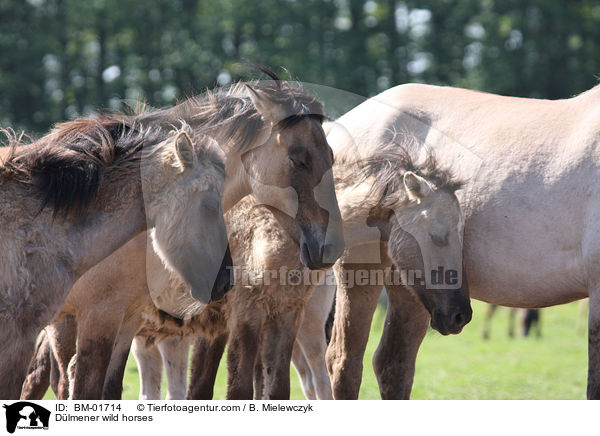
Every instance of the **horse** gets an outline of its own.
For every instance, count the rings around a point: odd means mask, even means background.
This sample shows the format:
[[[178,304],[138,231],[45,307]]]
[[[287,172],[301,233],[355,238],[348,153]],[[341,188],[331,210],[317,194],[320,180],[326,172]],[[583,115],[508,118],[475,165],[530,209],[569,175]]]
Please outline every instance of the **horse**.
[[[536,337],[541,338],[540,315],[540,309],[529,309],[509,308],[509,314],[508,335],[511,339],[515,337],[515,325],[517,314],[518,312],[522,312],[522,334],[524,337],[528,336],[532,328],[536,330]],[[493,304],[488,306],[484,320],[484,324],[482,338],[486,340],[490,339],[490,331],[492,318],[499,306]]]
[[[342,226],[331,173],[333,157],[322,128],[323,108],[319,101],[293,84],[281,80],[272,72],[267,70],[273,80],[260,83],[236,83],[227,90],[220,89],[186,100],[173,108],[156,111],[143,111],[133,119],[144,125],[170,124],[174,119],[183,119],[194,129],[214,136],[224,149],[227,174],[222,209],[226,211],[250,193],[261,204],[270,209],[278,221],[302,248],[298,255],[302,264],[312,269],[326,268],[333,264],[343,250]],[[99,336],[106,345],[102,358],[83,362],[79,350],[75,367],[74,398],[120,398],[122,376],[133,337],[142,324],[143,317],[155,317],[154,304],[139,303],[147,298],[149,290],[155,304],[169,314],[183,318],[193,313],[200,313],[207,307],[201,295],[197,295],[186,286],[180,289],[177,277],[161,267],[159,260],[151,249],[146,256],[142,241],[133,241],[92,270],[81,282],[82,290],[73,289],[73,304],[67,303],[68,311],[86,323],[77,330],[79,349],[88,337],[97,357]],[[69,392],[67,370],[71,356],[57,359],[61,370],[62,398]],[[96,310],[89,302],[90,298],[77,299],[77,295],[89,293],[90,286],[103,302],[103,310]],[[180,298],[170,302],[160,299],[164,289],[172,285],[178,289]],[[114,319],[105,320],[103,315],[109,306]],[[33,386],[24,386],[24,392],[32,392]],[[108,368],[112,354],[114,368]],[[111,376],[105,381],[107,371]]]
[[[587,398],[600,398],[600,284],[598,272],[600,255],[600,86],[568,99],[550,101],[502,96],[463,89],[415,84],[404,84],[385,91],[353,109],[338,120],[348,130],[347,138],[328,138],[337,158],[355,137],[365,149],[376,149],[389,130],[408,131],[423,142],[442,147],[458,144],[465,156],[474,155],[480,159],[467,162],[457,153],[456,175],[465,179],[467,184],[459,197],[464,217],[464,264],[470,297],[490,303],[513,307],[536,308],[551,306],[589,297],[589,360]],[[383,335],[373,360],[382,398],[389,399],[409,398],[411,390],[417,352],[427,329],[429,314],[415,303],[412,295],[404,286],[387,288],[389,301]],[[335,398],[356,398],[360,387],[361,367],[369,324],[380,289],[359,286],[351,289],[339,287],[333,337],[328,350],[328,364]]]
[[[267,211],[249,210],[247,206],[234,209],[226,216],[236,267],[244,267],[248,277],[236,285],[221,304],[226,322],[219,321],[220,329],[206,336],[206,327],[196,337],[192,363],[192,374],[187,399],[211,399],[217,368],[227,342],[229,347],[227,360],[229,373],[227,399],[290,399],[290,360],[299,369],[305,394],[308,398],[332,399],[325,361],[326,340],[324,326],[332,304],[335,282],[322,277],[308,277],[296,260],[299,247],[285,233]],[[423,269],[423,257],[434,270],[443,265],[448,270],[459,267],[461,260],[461,214],[454,192],[461,184],[430,155],[419,161],[411,156],[410,148],[414,148],[409,138],[401,138],[402,144],[391,143],[359,161],[345,162],[337,158],[334,167],[336,187],[342,213],[345,235],[354,235],[362,250],[371,243],[377,251],[377,255],[370,254],[371,261],[384,249],[396,253],[395,244],[404,243],[408,228],[416,235],[422,225],[429,233],[432,221],[442,243],[423,244],[423,250],[410,253],[403,247],[403,256],[411,256],[411,262],[402,265]],[[142,337],[136,336],[134,351],[140,373],[141,399],[159,399],[162,362],[167,370],[168,399],[180,395],[185,385],[189,339],[181,341],[181,330],[173,332],[171,345],[159,340],[151,328]],[[453,322],[466,324],[470,318],[470,306],[461,288],[434,293],[417,283],[415,289],[435,316],[434,327],[445,333],[463,326],[453,326]],[[379,264],[371,264],[368,273],[383,283],[384,273],[393,274],[385,260]],[[365,225],[370,220],[370,225],[381,229],[373,231]]]
[[[226,214],[233,256],[238,267],[234,269],[237,282],[231,295],[217,305],[211,305],[213,315],[207,318],[203,312],[168,331],[166,324],[158,325],[148,321],[135,338],[132,350],[140,371],[140,399],[160,399],[162,368],[164,364],[167,374],[167,399],[184,399],[186,395],[189,343],[196,336],[206,338],[213,358],[205,359],[194,369],[202,372],[207,380],[206,387],[212,393],[214,379],[227,339],[231,338],[229,345],[230,376],[227,398],[253,398],[253,369],[255,360],[260,360],[267,371],[267,379],[275,382],[265,384],[264,391],[257,392],[257,397],[278,398],[289,398],[289,366],[295,335],[302,317],[302,311],[314,287],[298,281],[297,274],[310,273],[299,260],[300,249],[297,244],[277,221],[272,212],[249,198],[242,201]],[[257,355],[259,342],[264,350],[270,347],[278,352]],[[316,279],[323,273],[316,270],[313,274]],[[291,275],[294,283],[289,286],[287,280]],[[196,384],[196,389],[204,389]]]
[[[149,228],[153,229],[155,244],[161,248],[161,259],[174,270],[194,272],[184,276],[186,283],[198,293],[223,295],[230,286],[228,278],[231,258],[207,259],[207,265],[195,269],[194,256],[207,243],[225,251],[227,236],[222,214],[201,215],[197,212],[215,196],[220,196],[224,177],[223,157],[214,140],[203,135],[194,135],[186,126],[176,129],[145,128],[137,123],[127,123],[107,117],[82,119],[58,125],[52,132],[31,144],[8,131],[9,146],[3,148],[0,157],[0,208],[2,261],[0,265],[0,338],[5,350],[0,361],[0,376],[3,382],[0,392],[2,398],[18,398],[34,348],[36,335],[61,309],[73,284],[89,269],[134,237]]]

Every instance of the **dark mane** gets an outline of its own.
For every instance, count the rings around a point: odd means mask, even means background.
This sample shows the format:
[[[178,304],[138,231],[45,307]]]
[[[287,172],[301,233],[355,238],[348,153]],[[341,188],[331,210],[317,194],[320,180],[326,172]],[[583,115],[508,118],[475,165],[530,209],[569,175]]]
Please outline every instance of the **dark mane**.
[[[370,194],[379,193],[379,203],[387,203],[385,198],[399,192],[405,188],[403,178],[405,173],[410,171],[422,177],[432,184],[437,190],[444,190],[452,193],[461,188],[464,182],[456,178],[452,171],[440,166],[432,150],[427,150],[425,158],[417,162],[412,156],[410,150],[415,146],[414,142],[400,144],[391,140],[374,154],[358,162],[360,178],[361,182],[370,178],[374,179]]]
[[[49,134],[34,142],[27,144],[5,131],[9,141],[10,151],[3,162],[1,175],[12,175],[15,179],[33,186],[40,192],[42,199],[40,211],[52,204],[54,216],[61,212],[66,216],[73,209],[79,212],[85,210],[98,194],[105,172],[111,169],[129,167],[139,164],[140,152],[144,145],[158,143],[163,133],[156,129],[140,129],[136,124],[128,125],[121,120],[106,117],[95,119],[80,119],[60,124]]]
[[[235,144],[238,150],[245,151],[252,144],[260,130],[264,127],[264,123],[248,95],[245,85],[249,83],[256,91],[261,91],[269,97],[272,102],[282,107],[289,116],[277,124],[276,129],[287,129],[306,117],[317,119],[321,123],[324,119],[324,108],[322,103],[311,95],[305,92],[296,84],[282,80],[269,68],[256,66],[272,80],[245,82],[236,82],[227,89],[217,88],[195,97],[191,97],[172,108],[156,110],[144,109],[133,118],[141,124],[156,123],[165,126],[171,126],[181,120],[189,124],[194,130],[214,137],[222,144]]]

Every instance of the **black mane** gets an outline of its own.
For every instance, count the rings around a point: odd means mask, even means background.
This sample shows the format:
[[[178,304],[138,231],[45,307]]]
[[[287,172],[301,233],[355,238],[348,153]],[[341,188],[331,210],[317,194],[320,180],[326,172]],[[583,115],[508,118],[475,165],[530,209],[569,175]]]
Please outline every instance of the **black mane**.
[[[54,216],[62,212],[66,217],[73,208],[79,212],[84,211],[96,197],[101,186],[104,172],[109,168],[139,163],[139,153],[145,144],[155,144],[160,141],[162,134],[158,129],[138,129],[136,125],[127,125],[120,120],[105,117],[96,119],[81,119],[60,124],[49,134],[30,144],[22,144],[9,139],[12,150],[3,165],[4,173],[13,174],[18,180],[34,186],[43,195],[40,211],[52,204]]]

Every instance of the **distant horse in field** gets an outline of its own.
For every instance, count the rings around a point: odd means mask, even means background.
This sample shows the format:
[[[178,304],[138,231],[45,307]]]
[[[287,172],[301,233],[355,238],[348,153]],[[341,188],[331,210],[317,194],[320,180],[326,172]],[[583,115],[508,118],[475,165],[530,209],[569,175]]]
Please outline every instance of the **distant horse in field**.
[[[302,248],[296,253],[302,264],[311,269],[325,268],[333,264],[343,250],[342,226],[331,173],[333,157],[322,128],[323,106],[318,100],[292,84],[278,79],[273,73],[269,73],[274,80],[249,84],[238,83],[227,90],[218,89],[203,96],[190,99],[170,109],[142,113],[133,119],[145,125],[163,125],[178,119],[186,120],[193,130],[209,134],[217,139],[225,153],[227,175],[222,209],[226,211],[247,195],[252,194],[258,203],[265,205],[289,235]],[[77,315],[77,355],[72,398],[120,398],[125,365],[133,337],[148,319],[157,326],[169,319],[168,314],[183,318],[212,311],[184,282],[161,266],[160,260],[150,249],[146,256],[145,239],[140,239],[129,244],[97,266],[77,283],[65,307],[64,314]],[[56,358],[61,371],[60,397],[68,395],[67,369],[74,347],[73,324],[69,327],[55,325],[48,328],[48,340],[52,341],[55,354],[59,348],[66,351]],[[37,382],[34,376],[24,387],[24,397],[41,390],[32,385]],[[176,297],[169,300],[163,298],[165,289],[170,289]],[[98,353],[99,342],[103,344],[102,353]],[[158,313],[154,303],[166,313]],[[95,298],[102,304],[90,304]]]
[[[541,338],[540,315],[540,309],[527,309],[509,308],[509,314],[508,335],[511,339],[515,337],[516,323],[517,314],[522,313],[521,326],[522,327],[521,331],[523,336],[527,337],[533,328],[536,332],[536,336]],[[497,311],[498,305],[492,304],[488,306],[485,316],[484,323],[482,338],[487,341],[490,337],[491,324],[492,318]]]
[[[366,149],[377,148],[390,128],[409,132],[425,142],[442,146],[449,143],[458,143],[482,160],[473,177],[465,177],[468,181],[460,198],[464,219],[464,265],[471,297],[503,306],[537,308],[555,305],[589,297],[589,362],[587,396],[592,399],[600,396],[600,85],[571,99],[553,101],[507,97],[461,89],[414,84],[406,84],[387,90],[353,109],[338,120],[347,130],[349,138],[355,138]],[[408,398],[411,391],[417,351],[427,330],[429,315],[413,303],[411,292],[403,286],[388,290],[389,303],[383,337],[374,357],[375,371],[383,398]],[[338,287],[338,300],[333,337],[328,350],[328,361],[335,398],[357,398],[359,390],[363,357],[371,319],[380,290],[359,286],[349,289]],[[337,158],[349,139],[336,140],[327,136]],[[459,178],[467,168],[459,168],[456,173]]]
[[[58,125],[50,134],[30,144],[23,144],[11,135],[11,146],[0,149],[0,250],[0,342],[4,345],[0,360],[0,398],[11,399],[18,398],[33,353],[36,336],[59,312],[76,280],[96,264],[138,234],[153,227],[155,243],[160,249],[163,261],[176,271],[194,271],[182,275],[187,284],[200,293],[210,293],[213,285],[196,265],[195,256],[207,242],[227,246],[227,237],[223,217],[216,214],[207,222],[196,214],[206,200],[205,185],[211,179],[219,190],[224,179],[222,154],[211,138],[193,135],[187,128],[177,131],[143,127],[138,124],[103,117],[96,119],[82,119]],[[222,260],[209,260],[205,268],[214,276]],[[223,260],[225,266],[232,265],[229,257]],[[225,286],[217,291],[224,294]]]

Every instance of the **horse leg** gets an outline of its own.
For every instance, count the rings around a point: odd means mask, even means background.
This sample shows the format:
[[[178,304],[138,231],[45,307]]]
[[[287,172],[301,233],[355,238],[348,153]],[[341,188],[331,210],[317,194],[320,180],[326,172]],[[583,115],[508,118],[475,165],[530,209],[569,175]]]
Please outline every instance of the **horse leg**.
[[[515,334],[515,326],[518,309],[514,308],[510,308],[509,311],[509,320],[508,331],[508,335],[510,338],[514,338]]]
[[[483,331],[483,335],[482,336],[484,340],[489,340],[490,337],[491,323],[492,318],[498,306],[493,304],[489,304],[485,315],[483,323],[484,323]]]
[[[316,390],[312,372],[307,360],[301,347],[297,340],[293,348],[292,357],[292,364],[299,376],[303,393],[307,400],[316,400]]]
[[[137,363],[140,382],[140,389],[139,400],[160,400],[162,397],[161,393],[162,371],[162,362],[160,354],[157,348],[154,344],[147,344],[145,337],[139,336],[135,336],[132,346],[132,353]]]
[[[49,353],[50,367],[50,386],[56,397],[58,398],[60,375],[59,365],[51,349]],[[67,387],[68,385],[68,376],[67,378]]]
[[[58,382],[56,394],[58,399],[65,400],[69,398],[70,392],[68,372],[68,366],[71,359],[76,352],[77,330],[77,322],[75,316],[66,314],[63,318],[47,327],[48,337],[53,355],[58,371]]]
[[[103,389],[103,399],[108,400],[118,400],[122,399],[123,383],[123,379],[128,358],[130,353],[132,341],[142,322],[141,316],[134,316],[125,321],[121,327],[114,346],[110,362],[105,379]]]
[[[67,369],[70,360],[75,353],[76,341],[76,325],[75,316],[67,315],[59,321],[48,326],[39,336],[35,355],[31,363],[28,376],[23,386],[21,399],[41,399],[47,390],[49,383],[58,398],[64,400],[69,398],[69,382]]]
[[[535,309],[536,313],[535,323],[536,335],[537,338],[541,338],[542,335],[541,330],[541,309]]]
[[[79,400],[86,399],[102,399],[103,389],[107,371],[110,364],[113,349],[123,318],[123,312],[119,311],[92,310],[78,314],[77,351],[77,363],[75,367],[74,382],[72,394],[73,399]]]
[[[68,388],[69,394],[69,395],[67,399],[71,400],[74,398],[72,398],[74,390],[75,378],[75,372],[77,361],[77,354],[76,354],[74,355],[73,355],[67,367],[67,374],[69,389]]]
[[[190,338],[186,337],[174,337],[168,337],[160,341],[158,341],[156,345],[161,355],[162,361],[166,372],[167,384],[167,400],[180,400],[185,399],[187,387],[187,375],[189,352],[190,342]]]
[[[35,346],[37,337],[44,327],[44,324],[40,325],[41,319],[38,315],[42,315],[45,319],[45,313],[40,314],[32,313],[33,309],[25,309],[19,315],[14,317],[8,316],[5,318],[3,312],[0,316],[2,328],[0,330],[0,344],[2,344],[2,352],[0,356],[0,398],[8,400],[14,400],[19,399],[23,384],[27,376],[28,369],[35,352]]]
[[[297,342],[300,346],[302,355],[308,368],[314,392],[314,399],[325,400],[333,399],[332,388],[325,357],[327,349],[327,345],[325,341],[318,337],[314,337],[307,338],[304,337]]]
[[[428,312],[423,305],[412,293],[409,289],[401,286],[386,287],[388,298],[388,305],[383,333],[378,347],[373,358],[373,365],[378,382],[382,399],[409,399],[414,378],[416,357],[420,345],[427,331],[430,319]]]
[[[227,399],[249,400],[253,399],[253,382],[254,366],[257,355],[259,343],[259,333],[260,327],[242,321],[237,323],[231,328],[227,360],[228,368],[228,376]]]
[[[540,338],[541,334],[539,323],[539,309],[526,309],[524,318],[523,323],[523,336],[527,337],[533,328],[536,332],[536,337]]]
[[[334,268],[337,280],[336,311],[331,341],[327,350],[326,357],[328,370],[331,378],[334,399],[357,399],[361,383],[363,364],[363,358],[369,335],[372,318],[382,289],[382,285],[350,286],[343,281],[345,271],[352,277],[356,276],[355,272],[360,269],[369,270],[379,265],[375,264],[358,265],[360,264],[344,265],[337,264]]]
[[[290,366],[295,339],[302,315],[302,309],[288,312],[282,315],[279,319],[269,320],[263,328],[261,340],[261,355],[263,387],[262,399],[277,400],[289,400],[290,396]]]
[[[324,284],[317,286],[311,296],[304,311],[304,316],[296,338],[293,357],[294,366],[298,369],[294,355],[298,359],[302,358],[308,366],[308,370],[311,381],[312,392],[308,386],[304,394],[312,393],[314,399],[332,399],[332,389],[325,358],[327,349],[326,332],[326,326],[334,299],[336,286]],[[303,364],[298,362],[299,366]]]
[[[228,339],[228,333],[223,333],[210,340],[198,335],[195,340],[192,358],[190,382],[186,399],[195,400],[209,400],[213,398],[215,381],[220,362],[225,350]]]
[[[254,369],[253,385],[254,387],[254,399],[257,400],[263,399],[264,395],[265,387],[265,381],[263,375],[263,367],[261,358],[259,358],[260,354],[260,349],[259,354],[255,362]]]
[[[27,377],[22,387],[20,400],[41,400],[45,394],[49,387],[52,368],[51,356],[52,352],[46,330],[42,330],[37,339],[35,353],[29,367]]]

